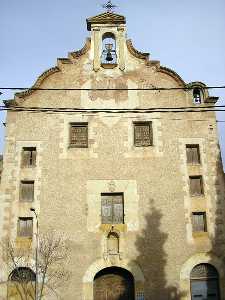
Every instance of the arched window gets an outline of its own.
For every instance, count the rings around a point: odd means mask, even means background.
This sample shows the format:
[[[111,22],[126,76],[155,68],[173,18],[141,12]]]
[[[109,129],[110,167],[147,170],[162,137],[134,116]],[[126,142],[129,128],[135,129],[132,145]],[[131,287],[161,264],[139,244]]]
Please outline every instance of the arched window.
[[[110,232],[107,237],[107,250],[108,254],[115,254],[119,253],[119,238],[118,234],[114,232]]]
[[[19,267],[15,269],[14,269],[10,275],[9,277],[11,281],[23,282],[34,281],[35,281],[36,276],[34,272],[30,269],[25,267]]]
[[[110,33],[105,33],[102,37],[102,52],[101,63],[104,64],[109,64],[113,65],[117,63],[116,46],[116,40],[114,34]]]
[[[202,92],[200,88],[194,88],[193,91],[193,103],[196,104],[201,104],[202,100]]]
[[[8,298],[6,299],[22,299],[33,300],[35,296],[35,284],[36,276],[34,272],[30,269],[25,267],[19,267],[15,269],[14,269],[10,275],[9,274],[8,289]]]
[[[191,272],[191,290],[192,300],[198,299],[199,300],[209,299],[212,300],[219,300],[219,276],[217,271],[212,265],[208,264],[200,264],[196,266],[195,266]]]

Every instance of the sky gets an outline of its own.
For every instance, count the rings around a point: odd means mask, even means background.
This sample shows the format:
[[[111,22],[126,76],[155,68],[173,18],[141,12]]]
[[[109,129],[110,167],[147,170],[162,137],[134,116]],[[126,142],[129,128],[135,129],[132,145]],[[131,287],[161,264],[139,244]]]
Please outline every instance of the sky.
[[[128,37],[132,39],[136,49],[145,52],[150,52],[150,58],[154,60],[160,60],[161,64],[174,70],[182,77],[185,82],[201,81],[210,86],[225,86],[225,0],[191,0],[187,1],[173,0],[169,1],[163,0],[113,0],[113,4],[118,5],[114,12],[126,16],[127,21]],[[0,87],[30,87],[41,73],[56,65],[57,57],[67,57],[68,52],[81,49],[90,33],[86,30],[86,18],[105,12],[101,5],[107,2],[106,0],[66,0],[62,1],[56,0],[0,0]],[[225,166],[225,122],[218,122],[218,131],[222,154]],[[4,148],[4,127],[2,123],[5,119],[4,113],[0,112],[0,154]],[[210,95],[221,97],[217,105],[225,105],[225,89],[210,90]],[[13,92],[0,90],[4,94],[0,95],[0,100],[13,98]],[[221,112],[217,114],[217,121],[225,121],[225,112]]]

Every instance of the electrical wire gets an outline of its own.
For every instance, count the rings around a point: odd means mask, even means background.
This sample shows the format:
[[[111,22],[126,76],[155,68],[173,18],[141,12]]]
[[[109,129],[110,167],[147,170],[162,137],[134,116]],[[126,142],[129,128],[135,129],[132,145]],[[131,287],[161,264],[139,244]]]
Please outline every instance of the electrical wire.
[[[59,108],[51,107],[53,108],[47,107],[18,107],[20,106],[8,107],[0,106],[0,111],[24,112],[30,112],[39,113],[43,112],[64,113],[85,113],[83,112],[90,113],[176,113],[199,112],[221,112],[225,111],[225,106],[217,106],[220,108],[214,107],[200,107],[192,108],[194,107],[180,108],[152,108],[140,109],[136,108],[126,109],[116,109],[110,108],[112,109],[97,108],[99,109],[91,108]]]
[[[190,87],[186,86],[188,87],[166,87],[168,88],[163,87],[159,87],[141,88],[47,88],[33,87],[29,88],[25,87],[0,87],[0,90],[22,90],[20,91],[26,90],[30,90],[35,91],[39,90],[44,91],[143,91],[168,90],[191,90],[195,88],[194,86]],[[201,89],[225,89],[225,85],[221,86],[201,86]]]

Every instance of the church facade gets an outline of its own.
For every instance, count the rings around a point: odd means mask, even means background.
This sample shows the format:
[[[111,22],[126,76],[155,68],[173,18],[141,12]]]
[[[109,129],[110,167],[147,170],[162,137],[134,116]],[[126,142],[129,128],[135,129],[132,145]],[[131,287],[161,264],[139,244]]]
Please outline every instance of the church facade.
[[[38,78],[32,89],[16,94],[14,99],[4,102],[9,109],[6,122],[6,141],[1,182],[0,239],[10,238],[19,244],[28,242],[35,246],[36,223],[31,208],[35,208],[38,218],[40,231],[54,230],[65,234],[70,248],[70,270],[72,275],[66,287],[59,292],[63,300],[151,300],[180,299],[185,300],[202,299],[225,300],[225,270],[224,266],[225,246],[225,194],[224,177],[218,142],[216,119],[213,107],[218,98],[209,95],[206,85],[200,82],[185,83],[176,72],[151,59],[148,53],[143,53],[135,49],[131,41],[126,39],[126,19],[118,14],[107,12],[86,20],[90,36],[81,50],[69,53],[68,58],[59,58],[56,66],[45,72]],[[0,299],[21,299],[9,289],[10,275],[2,260],[0,274],[3,283],[0,288]],[[46,295],[45,299],[57,299]]]

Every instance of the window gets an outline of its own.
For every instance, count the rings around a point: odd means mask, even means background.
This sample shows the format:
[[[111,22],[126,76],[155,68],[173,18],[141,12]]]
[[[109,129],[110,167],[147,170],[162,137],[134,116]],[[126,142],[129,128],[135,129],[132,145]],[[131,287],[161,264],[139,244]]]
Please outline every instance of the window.
[[[209,264],[199,264],[192,269],[191,274],[191,292],[192,300],[198,299],[201,300],[208,299],[214,300],[218,300],[220,299],[219,292],[219,276],[217,271],[214,266],[213,266]]]
[[[23,202],[32,202],[34,199],[34,181],[21,181],[20,192],[20,201]]]
[[[36,165],[36,147],[23,147],[22,154],[22,167],[32,167]]]
[[[134,125],[134,145],[137,147],[144,147],[151,146],[153,143],[152,126],[152,122],[135,122]]]
[[[35,281],[36,277],[35,273],[30,269],[25,267],[19,267],[15,269],[14,269],[10,275],[9,277],[11,281],[24,282]]]
[[[30,268],[26,267],[16,267],[11,273],[9,276],[9,279],[7,287],[8,291],[7,292],[7,299],[26,299],[28,300],[35,299],[35,287],[36,275]],[[25,264],[27,264],[26,261]]]
[[[204,191],[203,193],[203,187],[202,176],[191,176],[189,177],[190,181],[190,192],[191,196],[199,196],[203,195]]]
[[[186,149],[187,163],[190,164],[200,164],[200,155],[199,146],[198,144],[196,145],[186,145]]]
[[[33,218],[27,217],[20,217],[18,221],[18,229],[17,233],[19,237],[32,237],[33,233]]]
[[[123,194],[121,193],[105,193],[101,194],[101,209],[102,223],[105,224],[120,224],[124,223],[124,207]]]
[[[144,292],[137,292],[136,296],[137,294],[137,300],[144,300]]]
[[[193,91],[193,103],[196,104],[201,104],[201,97],[202,99],[201,95],[202,97],[201,89],[197,88],[194,88]]]
[[[88,123],[71,123],[70,126],[70,145],[71,147],[82,148],[87,148],[88,146]]]
[[[207,231],[206,214],[205,212],[196,212],[192,213],[192,228],[193,232],[205,232]]]

